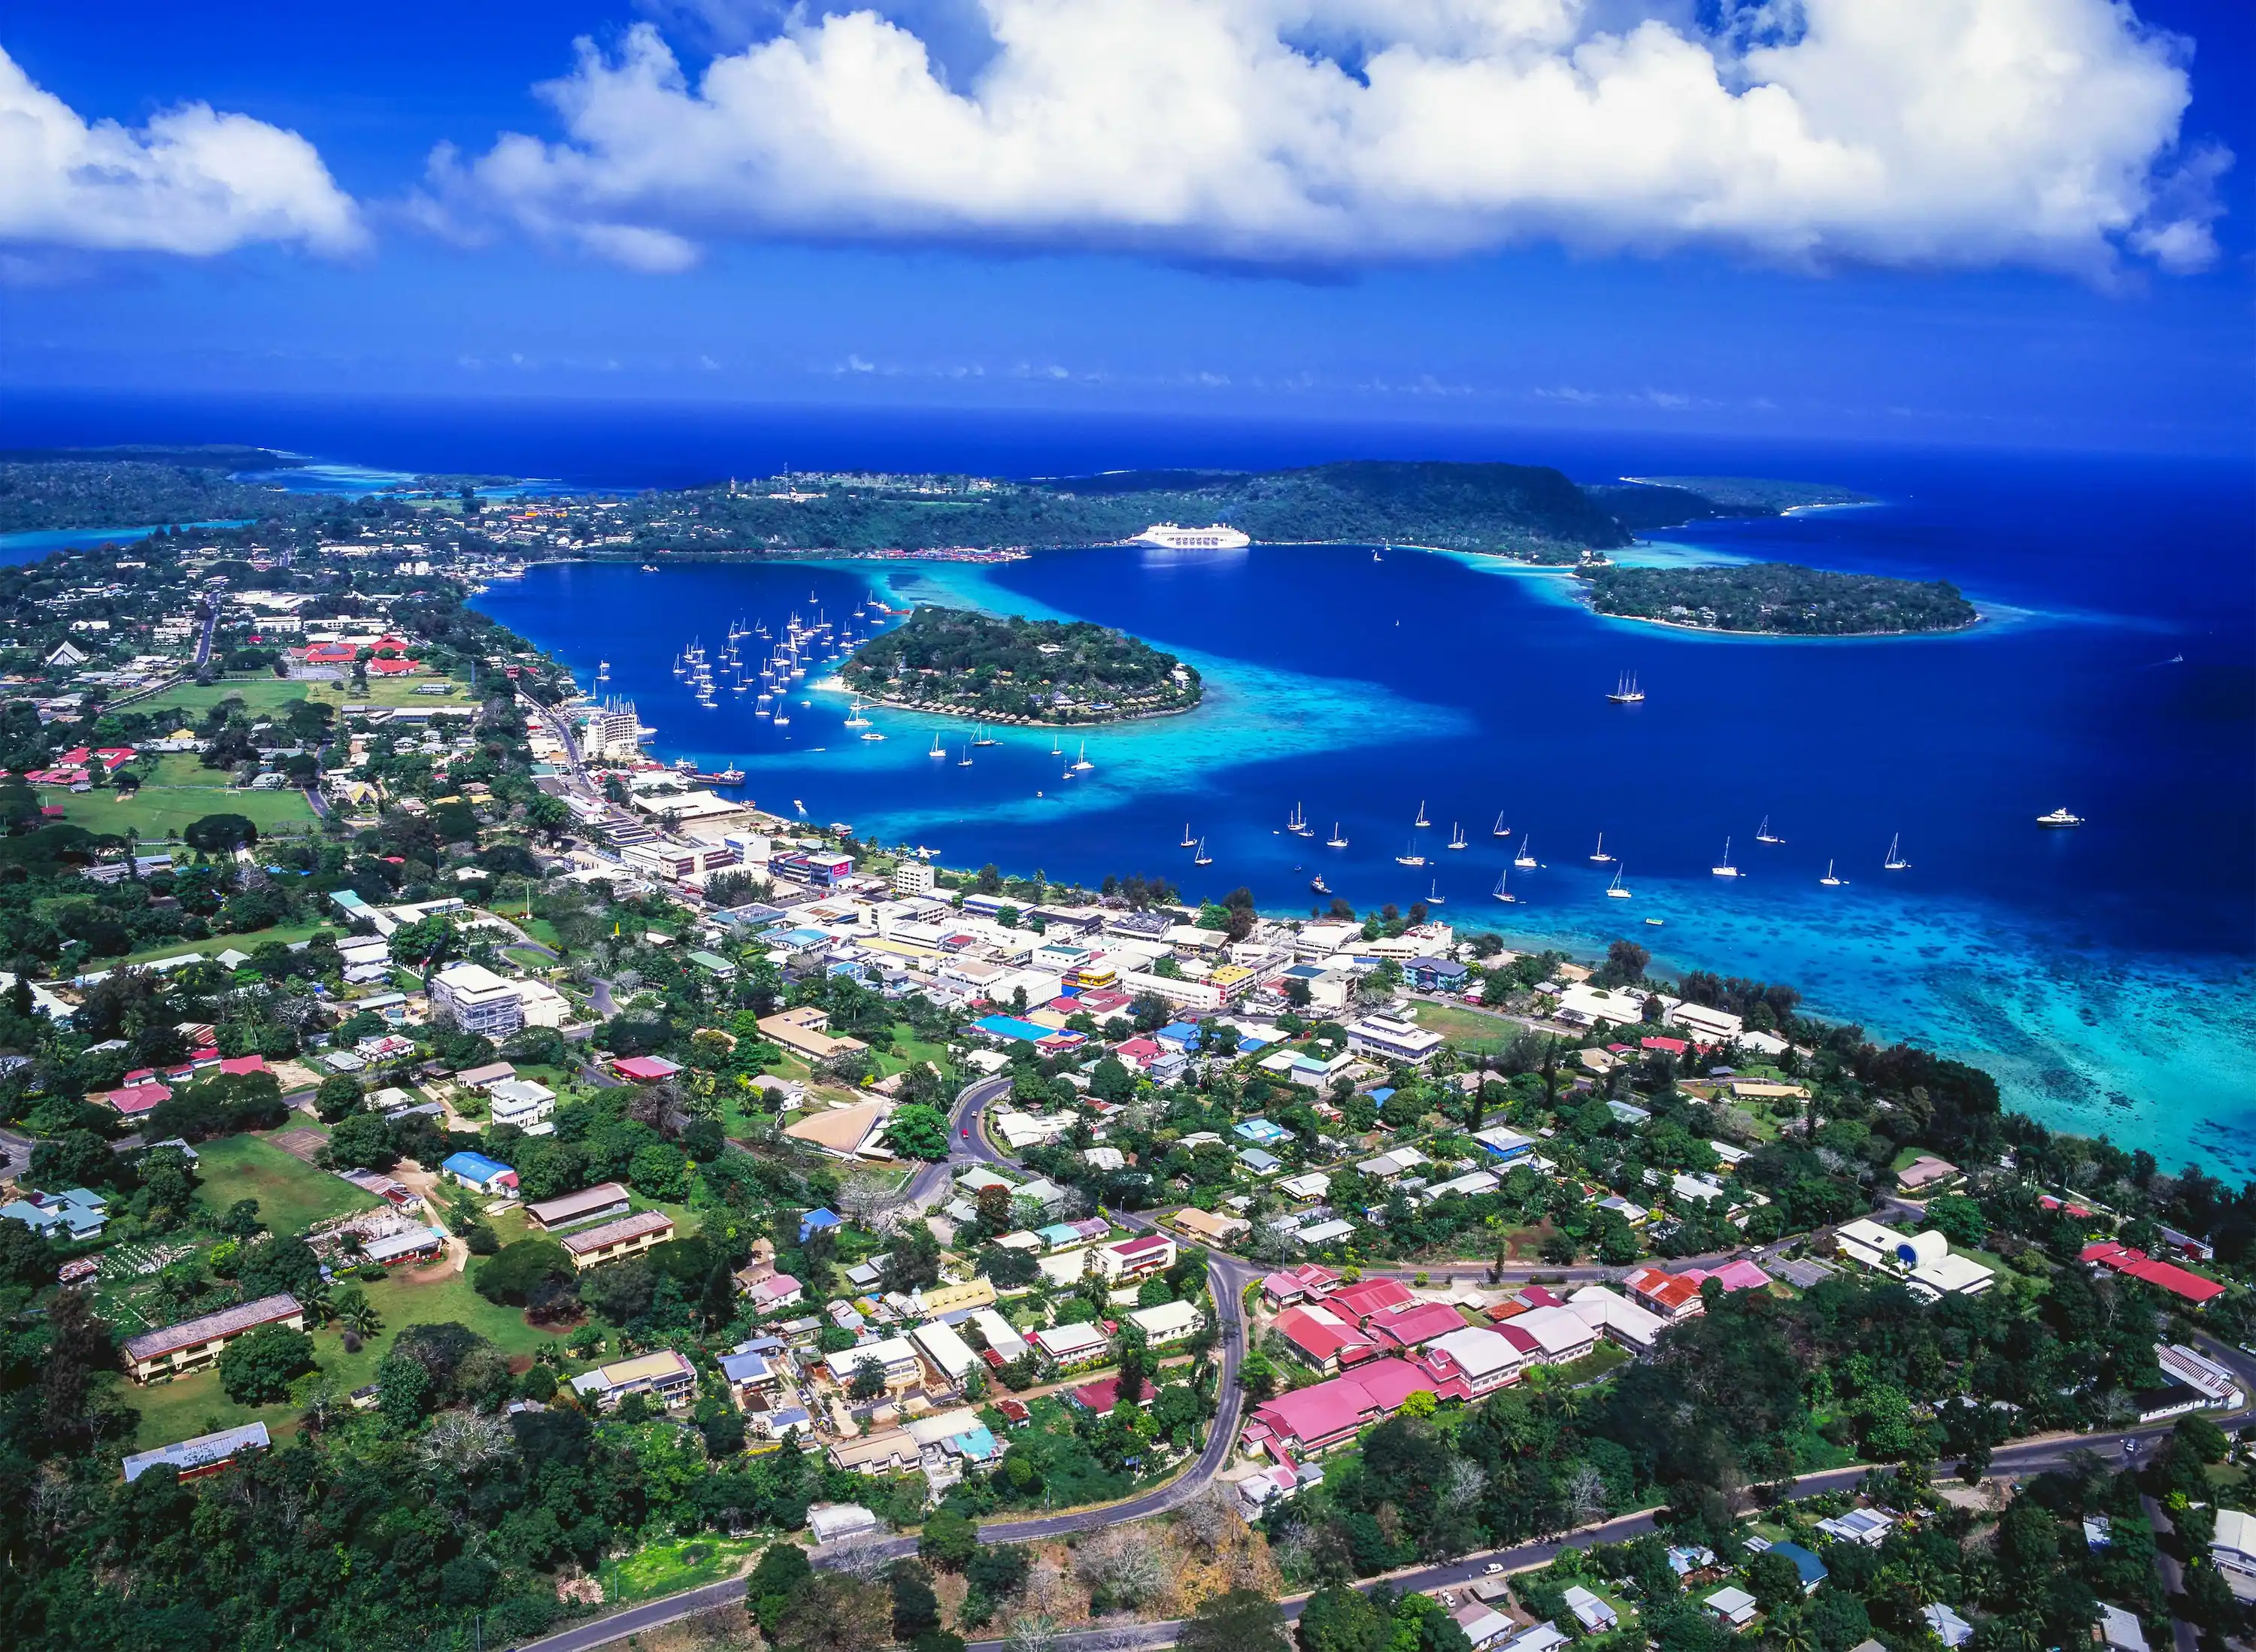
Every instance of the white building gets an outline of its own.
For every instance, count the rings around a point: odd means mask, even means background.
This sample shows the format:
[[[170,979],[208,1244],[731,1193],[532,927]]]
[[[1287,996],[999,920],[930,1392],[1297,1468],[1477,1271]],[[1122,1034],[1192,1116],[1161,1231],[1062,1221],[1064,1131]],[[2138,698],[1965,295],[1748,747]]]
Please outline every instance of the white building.
[[[493,1084],[489,1091],[493,1124],[514,1126],[530,1136],[553,1134],[554,1126],[551,1118],[557,1100],[553,1091],[535,1082],[511,1078]]]
[[[432,978],[427,992],[434,1010],[448,1017],[462,1031],[496,1039],[504,1038],[525,1026],[524,1005],[516,985],[478,964],[464,962],[449,965]]]
[[[1417,1026],[1414,1021],[1391,1015],[1373,1014],[1348,1026],[1349,1048],[1353,1053],[1374,1055],[1386,1061],[1421,1065],[1430,1059],[1443,1047],[1443,1036]]]
[[[825,1368],[831,1380],[843,1388],[851,1384],[862,1362],[874,1359],[883,1367],[887,1388],[913,1386],[921,1380],[923,1373],[917,1349],[904,1337],[896,1336],[871,1341],[824,1357]]]
[[[1191,1303],[1178,1301],[1132,1310],[1127,1317],[1145,1333],[1148,1345],[1154,1348],[1166,1347],[1190,1338],[1203,1325],[1203,1317]]]
[[[944,1324],[935,1321],[912,1330],[908,1335],[927,1363],[952,1387],[960,1388],[970,1373],[981,1364],[977,1355],[955,1330]]]
[[[1015,1362],[1028,1352],[1026,1341],[998,1310],[988,1307],[970,1314],[968,1323],[976,1326],[984,1338],[988,1346],[1007,1363]]]
[[[582,759],[593,761],[631,761],[639,756],[639,721],[633,701],[610,698],[601,707],[590,706],[583,712],[580,741]]]
[[[892,887],[896,894],[903,896],[920,896],[932,894],[936,887],[934,868],[926,861],[910,858],[898,864],[892,874]]]
[[[1948,1240],[1934,1229],[1907,1236],[1863,1218],[1836,1230],[1836,1246],[1840,1255],[1861,1266],[1899,1275],[1914,1293],[1931,1302],[1947,1295],[1981,1295],[1994,1284],[1994,1270],[1950,1252]]]
[[[1488,1328],[1470,1326],[1436,1337],[1420,1352],[1438,1367],[1443,1355],[1465,1380],[1472,1395],[1478,1397],[1518,1380],[1525,1359],[1519,1350],[1500,1332]]]

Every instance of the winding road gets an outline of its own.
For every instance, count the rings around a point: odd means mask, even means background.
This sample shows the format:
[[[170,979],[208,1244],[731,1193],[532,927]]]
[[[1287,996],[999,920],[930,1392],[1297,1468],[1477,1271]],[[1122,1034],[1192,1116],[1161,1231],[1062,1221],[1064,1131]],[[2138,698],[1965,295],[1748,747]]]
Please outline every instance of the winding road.
[[[1207,1443],[1196,1461],[1167,1484],[1118,1503],[1035,1517],[982,1523],[982,1544],[1037,1542],[1145,1519],[1180,1507],[1204,1493],[1229,1464],[1246,1399],[1237,1381],[1247,1332],[1241,1300],[1245,1288],[1269,1270],[1263,1265],[1210,1250],[1208,1278],[1220,1329],[1221,1387]],[[1565,1549],[1624,1541],[1654,1530],[1657,1510],[1646,1509],[1555,1536],[1357,1582],[1364,1590],[1383,1582],[1404,1592],[1451,1589],[1489,1576],[1540,1568]],[[641,1604],[525,1644],[521,1652],[582,1652],[743,1599],[746,1582],[740,1577]],[[983,1110],[1010,1091],[1010,1079],[998,1074],[962,1089],[950,1114],[951,1159],[919,1169],[908,1186],[909,1197],[926,1209],[944,1197],[955,1174],[970,1163],[1019,1168],[991,1145],[983,1129]],[[2043,1437],[1999,1447],[1991,1459],[1991,1475],[2023,1475],[2062,1466],[2079,1452],[2116,1461],[2170,1435],[2171,1423],[2159,1423],[2100,1434]],[[1052,1643],[1056,1652],[1126,1652],[1174,1645],[1184,1625],[1165,1620],[1061,1634]],[[817,1547],[813,1557],[817,1567],[886,1561],[915,1553],[915,1538],[896,1536]],[[1855,1487],[1875,1465],[1858,1465],[1797,1477],[1787,1493],[1796,1498]],[[2245,1393],[2256,1395],[2256,1358],[2203,1335],[2203,1348],[2238,1373]],[[1624,1270],[1510,1264],[1503,1274],[1588,1281],[1617,1277]],[[1150,1217],[1114,1211],[1121,1225],[1144,1232],[1156,1227]],[[1287,1619],[1296,1620],[1308,1598],[1302,1594],[1281,1603]],[[1004,1652],[1002,1640],[971,1642],[972,1652]],[[1679,1266],[1713,1265],[1727,1257],[1674,1259]],[[1415,1270],[1365,1269],[1365,1273],[1408,1274]]]

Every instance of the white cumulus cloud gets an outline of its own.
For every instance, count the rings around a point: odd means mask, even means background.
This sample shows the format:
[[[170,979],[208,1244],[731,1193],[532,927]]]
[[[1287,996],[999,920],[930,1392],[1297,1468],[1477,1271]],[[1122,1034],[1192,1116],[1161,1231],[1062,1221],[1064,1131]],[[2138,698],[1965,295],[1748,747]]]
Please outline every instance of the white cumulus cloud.
[[[2119,0],[1729,0],[1714,28],[1697,27],[1686,0],[976,0],[993,44],[960,87],[912,28],[880,11],[794,9],[770,37],[716,56],[693,80],[657,26],[638,24],[608,53],[583,39],[573,72],[541,88],[562,120],[561,142],[510,133],[473,160],[446,148],[433,156],[426,215],[469,235],[507,222],[647,270],[682,268],[709,240],[736,237],[1124,250],[1192,261],[1334,265],[1457,254],[1542,237],[1593,251],[1704,244],[1787,263],[1969,266],[2010,263],[2102,273],[2127,254],[2181,269],[2208,261],[2218,150],[2180,153],[2180,121],[2189,102],[2188,42],[2149,30]]]
[[[36,85],[4,50],[0,50],[0,242],[105,251],[151,251],[195,256],[217,254],[252,242],[293,242],[326,252],[349,252],[365,237],[355,204],[334,182],[313,145],[297,133],[197,102],[166,109],[137,131],[108,120],[88,123],[56,96]]]

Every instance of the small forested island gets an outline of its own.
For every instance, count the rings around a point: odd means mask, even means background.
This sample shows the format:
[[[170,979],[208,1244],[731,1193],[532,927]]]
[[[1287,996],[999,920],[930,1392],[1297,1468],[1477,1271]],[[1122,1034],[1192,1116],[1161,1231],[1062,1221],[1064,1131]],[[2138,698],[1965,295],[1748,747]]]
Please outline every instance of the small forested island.
[[[1980,618],[1976,608],[1948,581],[1916,582],[1885,576],[1820,570],[1787,562],[1673,568],[1590,566],[1578,571],[1592,608],[1602,614],[1708,631],[1797,636],[1846,637],[1922,634],[1964,630]]]
[[[271,450],[236,446],[167,448],[142,446],[111,448],[0,450],[0,532],[145,526],[301,514],[337,501],[322,495],[289,496],[274,489],[232,479],[236,471],[293,468],[300,462]]]
[[[917,611],[906,625],[861,646],[841,674],[848,687],[873,701],[988,721],[1066,725],[1108,723],[1187,711],[1200,703],[1203,690],[1200,674],[1188,665],[1127,633],[1087,622],[1062,623],[927,606]]]

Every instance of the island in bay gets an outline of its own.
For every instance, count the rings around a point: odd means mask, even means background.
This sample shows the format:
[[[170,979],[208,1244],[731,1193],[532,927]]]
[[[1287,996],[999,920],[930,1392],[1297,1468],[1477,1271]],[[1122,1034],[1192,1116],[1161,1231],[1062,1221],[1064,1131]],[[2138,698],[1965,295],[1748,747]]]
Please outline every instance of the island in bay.
[[[1812,637],[1861,637],[1924,634],[1964,630],[1978,621],[1978,611],[1948,581],[1918,582],[1886,576],[1815,569],[1788,562],[1680,567],[1630,567],[1591,563],[1576,570],[1590,607],[1604,615],[1700,630],[1748,634]]]
[[[1181,660],[1121,631],[1086,622],[1065,623],[924,606],[901,627],[864,643],[845,664],[841,674],[848,688],[874,702],[991,722],[1062,725],[1102,724],[1183,712],[1196,707],[1204,693],[1199,672]]]

